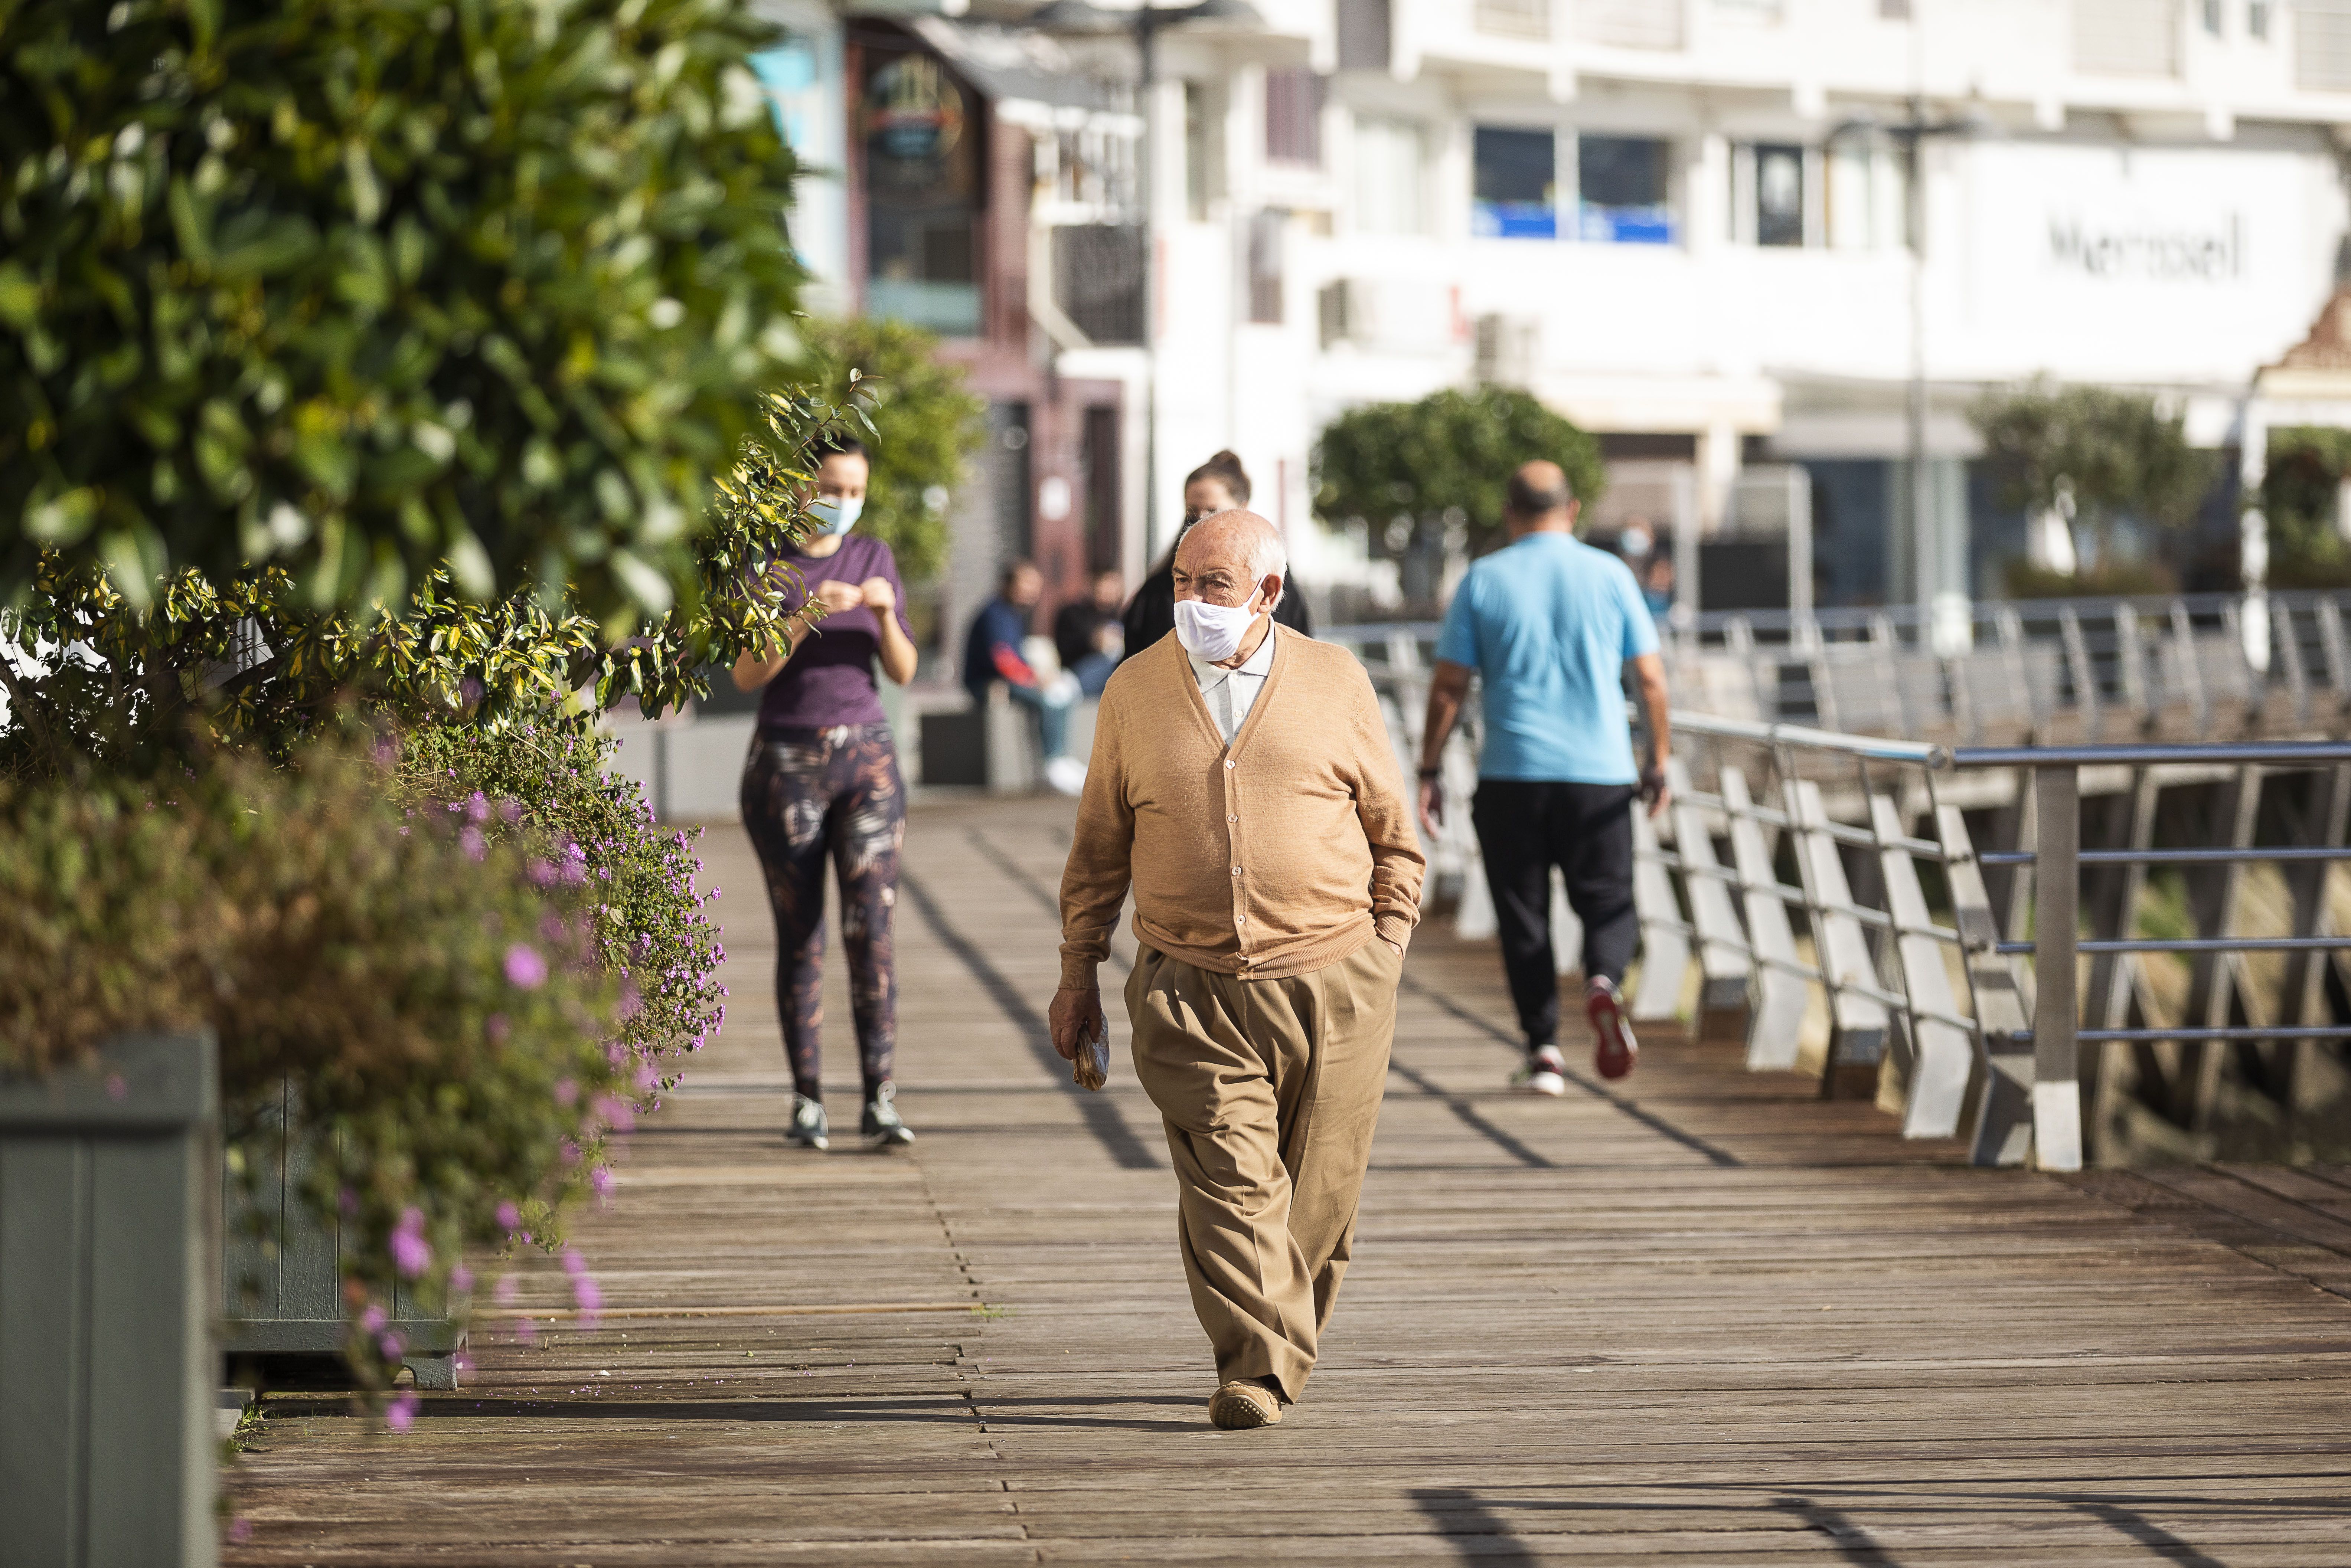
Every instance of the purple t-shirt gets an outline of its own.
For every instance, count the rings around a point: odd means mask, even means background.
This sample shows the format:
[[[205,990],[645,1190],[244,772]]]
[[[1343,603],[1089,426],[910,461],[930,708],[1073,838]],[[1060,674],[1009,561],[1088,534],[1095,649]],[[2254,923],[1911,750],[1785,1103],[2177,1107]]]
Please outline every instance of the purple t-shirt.
[[[880,646],[880,626],[874,612],[863,607],[825,615],[763,692],[758,713],[762,728],[820,728],[885,722],[876,689],[874,670]],[[788,602],[796,608],[819,584],[832,580],[856,585],[880,576],[896,589],[895,618],[911,639],[903,587],[892,551],[881,540],[852,533],[833,555],[817,558],[792,548],[777,558],[799,573],[800,587],[788,593]]]

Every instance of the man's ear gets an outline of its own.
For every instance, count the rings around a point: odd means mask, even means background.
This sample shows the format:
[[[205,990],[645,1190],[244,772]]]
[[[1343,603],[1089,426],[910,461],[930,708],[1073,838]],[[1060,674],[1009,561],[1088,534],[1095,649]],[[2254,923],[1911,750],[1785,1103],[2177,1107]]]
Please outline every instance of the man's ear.
[[[1280,575],[1269,574],[1259,581],[1259,591],[1267,595],[1266,608],[1270,612],[1286,590],[1286,578]]]

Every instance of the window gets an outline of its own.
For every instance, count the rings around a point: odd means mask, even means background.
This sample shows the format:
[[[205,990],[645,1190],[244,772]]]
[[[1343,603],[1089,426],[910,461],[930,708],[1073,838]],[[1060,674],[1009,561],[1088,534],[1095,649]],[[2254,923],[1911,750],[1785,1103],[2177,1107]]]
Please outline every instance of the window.
[[[1207,88],[1200,82],[1187,81],[1184,84],[1185,128],[1185,161],[1187,214],[1193,222],[1207,222],[1210,202],[1219,194],[1216,157],[1217,144]]]
[[[1664,140],[1586,134],[1578,138],[1579,235],[1585,242],[1627,244],[1672,244],[1677,236],[1668,200],[1668,144]]]
[[[1849,144],[1833,144],[1825,159],[1825,226],[1828,244],[1835,249],[1855,251],[1899,248],[1905,242],[1906,203],[1903,161],[1894,151]]]
[[[894,317],[953,336],[976,336],[980,328],[980,300],[974,238],[982,205],[982,184],[971,104],[966,90],[928,55],[877,52],[869,56],[859,104],[868,195],[868,308],[874,316]]]
[[[1086,554],[1089,569],[1096,572],[1117,569],[1121,564],[1123,527],[1122,517],[1119,409],[1113,405],[1091,405],[1085,409],[1081,427],[1081,458],[1084,477]]]
[[[1358,117],[1354,132],[1354,225],[1363,233],[1383,234],[1417,234],[1425,232],[1425,132],[1418,122],[1379,117]]]
[[[2272,6],[2267,0],[2250,0],[2247,9],[2247,30],[2249,36],[2255,40],[2265,41],[2269,38]]]
[[[1483,237],[1552,239],[1556,237],[1556,137],[1554,131],[1478,127],[1474,131],[1472,234]]]
[[[1472,23],[1478,33],[1546,41],[1551,36],[1551,0],[1473,0]]]
[[[2082,73],[2108,76],[2168,78],[2178,76],[2181,0],[2074,0],[2072,23],[2074,66]]]
[[[1805,244],[1804,150],[1799,146],[1782,144],[1758,144],[1753,151],[1755,171],[1755,208],[1753,231],[1757,245],[1772,247],[1800,247]]]
[[[1249,319],[1254,324],[1279,325],[1283,321],[1283,251],[1288,213],[1279,209],[1263,209],[1254,215],[1249,224],[1248,246]]]
[[[1574,9],[1577,34],[1583,41],[1606,47],[1677,51],[1683,47],[1683,0],[1579,0]]]
[[[1264,78],[1264,112],[1265,154],[1269,161],[1319,165],[1322,160],[1320,121],[1322,96],[1322,80],[1310,70],[1300,68],[1267,69]]]
[[[2304,90],[2333,92],[2351,91],[2351,9],[2305,5],[2298,8],[2294,18],[2295,86]]]
[[[2201,0],[2200,10],[2202,27],[2207,35],[2216,37],[2220,36],[2223,31],[2223,12],[2222,0]]]

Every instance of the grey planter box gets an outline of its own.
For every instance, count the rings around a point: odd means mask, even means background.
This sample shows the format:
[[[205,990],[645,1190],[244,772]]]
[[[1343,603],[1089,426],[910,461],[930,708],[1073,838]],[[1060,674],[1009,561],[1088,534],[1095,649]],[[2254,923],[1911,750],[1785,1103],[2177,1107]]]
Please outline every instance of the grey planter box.
[[[304,1152],[287,1134],[293,1103],[290,1085],[258,1136],[244,1140],[247,1150],[263,1154],[252,1192],[233,1179],[225,1183],[224,1202],[230,1220],[222,1262],[223,1297],[227,1315],[223,1350],[230,1357],[304,1358],[327,1372],[344,1350],[348,1331],[341,1291],[340,1225],[323,1224],[302,1205],[298,1190],[304,1170]],[[392,1324],[406,1344],[402,1359],[421,1390],[455,1388],[455,1358],[465,1344],[462,1327],[451,1316],[419,1303],[405,1286],[400,1286],[392,1303]],[[256,1199],[263,1210],[263,1234],[256,1236],[250,1216]]]
[[[206,1568],[216,1562],[214,1315],[219,1239],[217,1076],[215,1044],[208,1036],[120,1038],[103,1050],[97,1068],[0,1081],[0,1558],[61,1568]]]

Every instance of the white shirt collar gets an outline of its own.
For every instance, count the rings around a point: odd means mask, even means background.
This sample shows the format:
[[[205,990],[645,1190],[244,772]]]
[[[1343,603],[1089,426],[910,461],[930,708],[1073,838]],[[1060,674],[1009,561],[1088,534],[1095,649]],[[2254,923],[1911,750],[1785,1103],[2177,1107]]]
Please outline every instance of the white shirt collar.
[[[1258,649],[1240,665],[1230,669],[1204,660],[1186,650],[1186,656],[1200,687],[1204,691],[1211,689],[1229,676],[1238,674],[1261,680],[1270,672],[1278,629],[1270,626]]]

